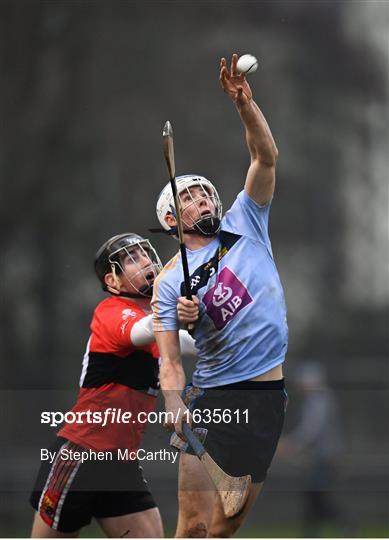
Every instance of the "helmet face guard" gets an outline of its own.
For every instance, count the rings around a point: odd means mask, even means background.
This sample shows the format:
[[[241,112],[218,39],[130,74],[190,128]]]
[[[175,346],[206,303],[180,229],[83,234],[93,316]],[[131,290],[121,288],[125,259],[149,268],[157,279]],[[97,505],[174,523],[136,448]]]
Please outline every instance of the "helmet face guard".
[[[222,214],[222,205],[218,194],[212,183],[203,176],[187,175],[176,178],[177,190],[181,203],[181,207],[185,205],[184,213],[191,207],[196,211],[192,212],[192,219],[182,217],[184,228],[184,232],[194,232],[206,236],[213,236],[219,232]],[[172,228],[166,223],[165,218],[168,214],[176,215],[171,187],[169,182],[160,195],[157,204],[157,216],[163,228],[168,231]],[[209,206],[214,208],[213,213],[205,211],[201,208],[200,203],[206,198],[210,204]],[[193,196],[191,192],[191,187],[199,187],[201,192]],[[187,199],[184,204],[182,200],[185,194],[190,198],[190,203]]]
[[[187,229],[195,231],[205,236],[212,236],[216,234],[220,228],[221,216],[221,203],[216,190],[210,182],[206,184],[200,180],[197,184],[186,185],[179,189],[179,196],[182,208],[184,206],[182,199],[184,194],[187,194],[190,198],[191,202],[185,204],[185,212],[191,208],[196,211],[193,212],[194,216],[189,222],[187,218],[182,217],[183,223]],[[214,207],[214,213],[207,212],[204,214],[199,204],[205,199]],[[196,187],[200,188],[200,192],[195,196],[193,196],[190,189],[192,187]]]
[[[111,238],[101,247],[96,256],[95,263],[95,269],[98,277],[102,284],[103,290],[109,290],[105,282],[105,275],[111,271],[115,277],[119,275],[127,281],[135,291],[134,293],[125,293],[129,296],[140,297],[151,297],[152,293],[154,280],[162,268],[161,262],[155,250],[149,241],[137,235],[130,233]],[[126,264],[131,264],[134,271],[130,273],[126,270]],[[149,264],[145,264],[144,259],[149,259]]]

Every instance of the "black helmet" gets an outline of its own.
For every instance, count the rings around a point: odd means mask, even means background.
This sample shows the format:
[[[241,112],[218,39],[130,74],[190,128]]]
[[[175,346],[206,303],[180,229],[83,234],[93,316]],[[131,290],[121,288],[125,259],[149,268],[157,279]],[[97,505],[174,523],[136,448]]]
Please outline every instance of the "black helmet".
[[[160,260],[154,248],[148,240],[134,233],[124,233],[112,237],[103,244],[96,253],[94,264],[95,271],[98,278],[101,283],[103,290],[107,291],[108,289],[104,279],[106,274],[114,270],[118,275],[125,273],[121,263],[121,256],[126,255],[132,256],[128,249],[138,245],[143,252],[150,258],[152,269],[152,276],[146,276],[140,266],[137,274],[141,273],[144,278],[145,282],[144,286],[138,288],[133,285],[139,293],[132,296],[151,296],[152,292],[152,286],[155,276],[160,272],[162,265]],[[131,278],[127,278],[131,284]]]

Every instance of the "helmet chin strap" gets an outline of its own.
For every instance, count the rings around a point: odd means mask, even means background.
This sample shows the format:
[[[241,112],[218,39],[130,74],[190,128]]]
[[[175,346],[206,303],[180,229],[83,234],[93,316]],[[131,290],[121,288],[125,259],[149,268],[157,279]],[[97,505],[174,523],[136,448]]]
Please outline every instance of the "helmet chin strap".
[[[219,230],[220,226],[220,219],[216,217],[207,218],[200,220],[196,223],[193,224],[193,228],[189,229],[183,229],[183,233],[191,235],[200,234],[203,236],[212,236],[216,235]],[[168,231],[162,228],[150,228],[148,232],[155,233],[159,233],[166,234],[170,236],[178,237],[178,230],[176,226],[172,226]]]
[[[116,295],[129,298],[139,298],[143,299],[147,298],[151,298],[152,294],[148,294],[134,293],[130,293],[126,291],[121,291]],[[152,293],[152,288],[150,292]]]
[[[142,289],[146,291],[144,293],[142,290],[138,293],[130,293],[127,291],[121,291],[107,286],[107,290],[112,294],[116,296],[119,296],[131,298],[151,298],[153,289],[152,287],[148,287],[146,286],[142,288]]]
[[[204,236],[212,236],[216,235],[220,228],[220,218],[212,216],[208,216],[199,220],[194,223],[194,230],[198,233]]]

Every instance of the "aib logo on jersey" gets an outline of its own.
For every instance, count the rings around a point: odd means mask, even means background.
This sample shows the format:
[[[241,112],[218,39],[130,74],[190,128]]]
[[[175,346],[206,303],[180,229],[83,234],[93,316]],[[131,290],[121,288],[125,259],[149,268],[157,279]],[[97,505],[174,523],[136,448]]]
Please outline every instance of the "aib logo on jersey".
[[[216,284],[205,294],[202,301],[205,304],[207,313],[214,323],[216,328],[219,330],[223,328],[239,311],[252,302],[252,298],[245,286],[229,268],[225,267],[218,276]]]

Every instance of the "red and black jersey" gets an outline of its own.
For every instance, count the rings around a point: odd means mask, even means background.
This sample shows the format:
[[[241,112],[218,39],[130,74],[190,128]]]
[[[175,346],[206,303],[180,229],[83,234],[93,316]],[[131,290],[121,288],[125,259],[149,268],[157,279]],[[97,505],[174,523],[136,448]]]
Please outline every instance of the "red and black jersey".
[[[99,423],[86,422],[85,416],[82,423],[66,423],[57,434],[86,448],[99,451],[104,450],[127,449],[134,452],[138,449],[146,426],[145,415],[141,416],[141,422],[138,421],[138,413],[147,413],[154,410],[159,383],[159,352],[156,343],[137,348],[132,344],[130,336],[132,326],[147,314],[133,301],[129,298],[113,296],[102,301],[95,309],[91,325],[91,334],[84,357],[80,385],[80,393],[72,412],[80,412],[87,411],[104,413],[108,408],[132,413],[130,423],[107,422],[104,427]]]

